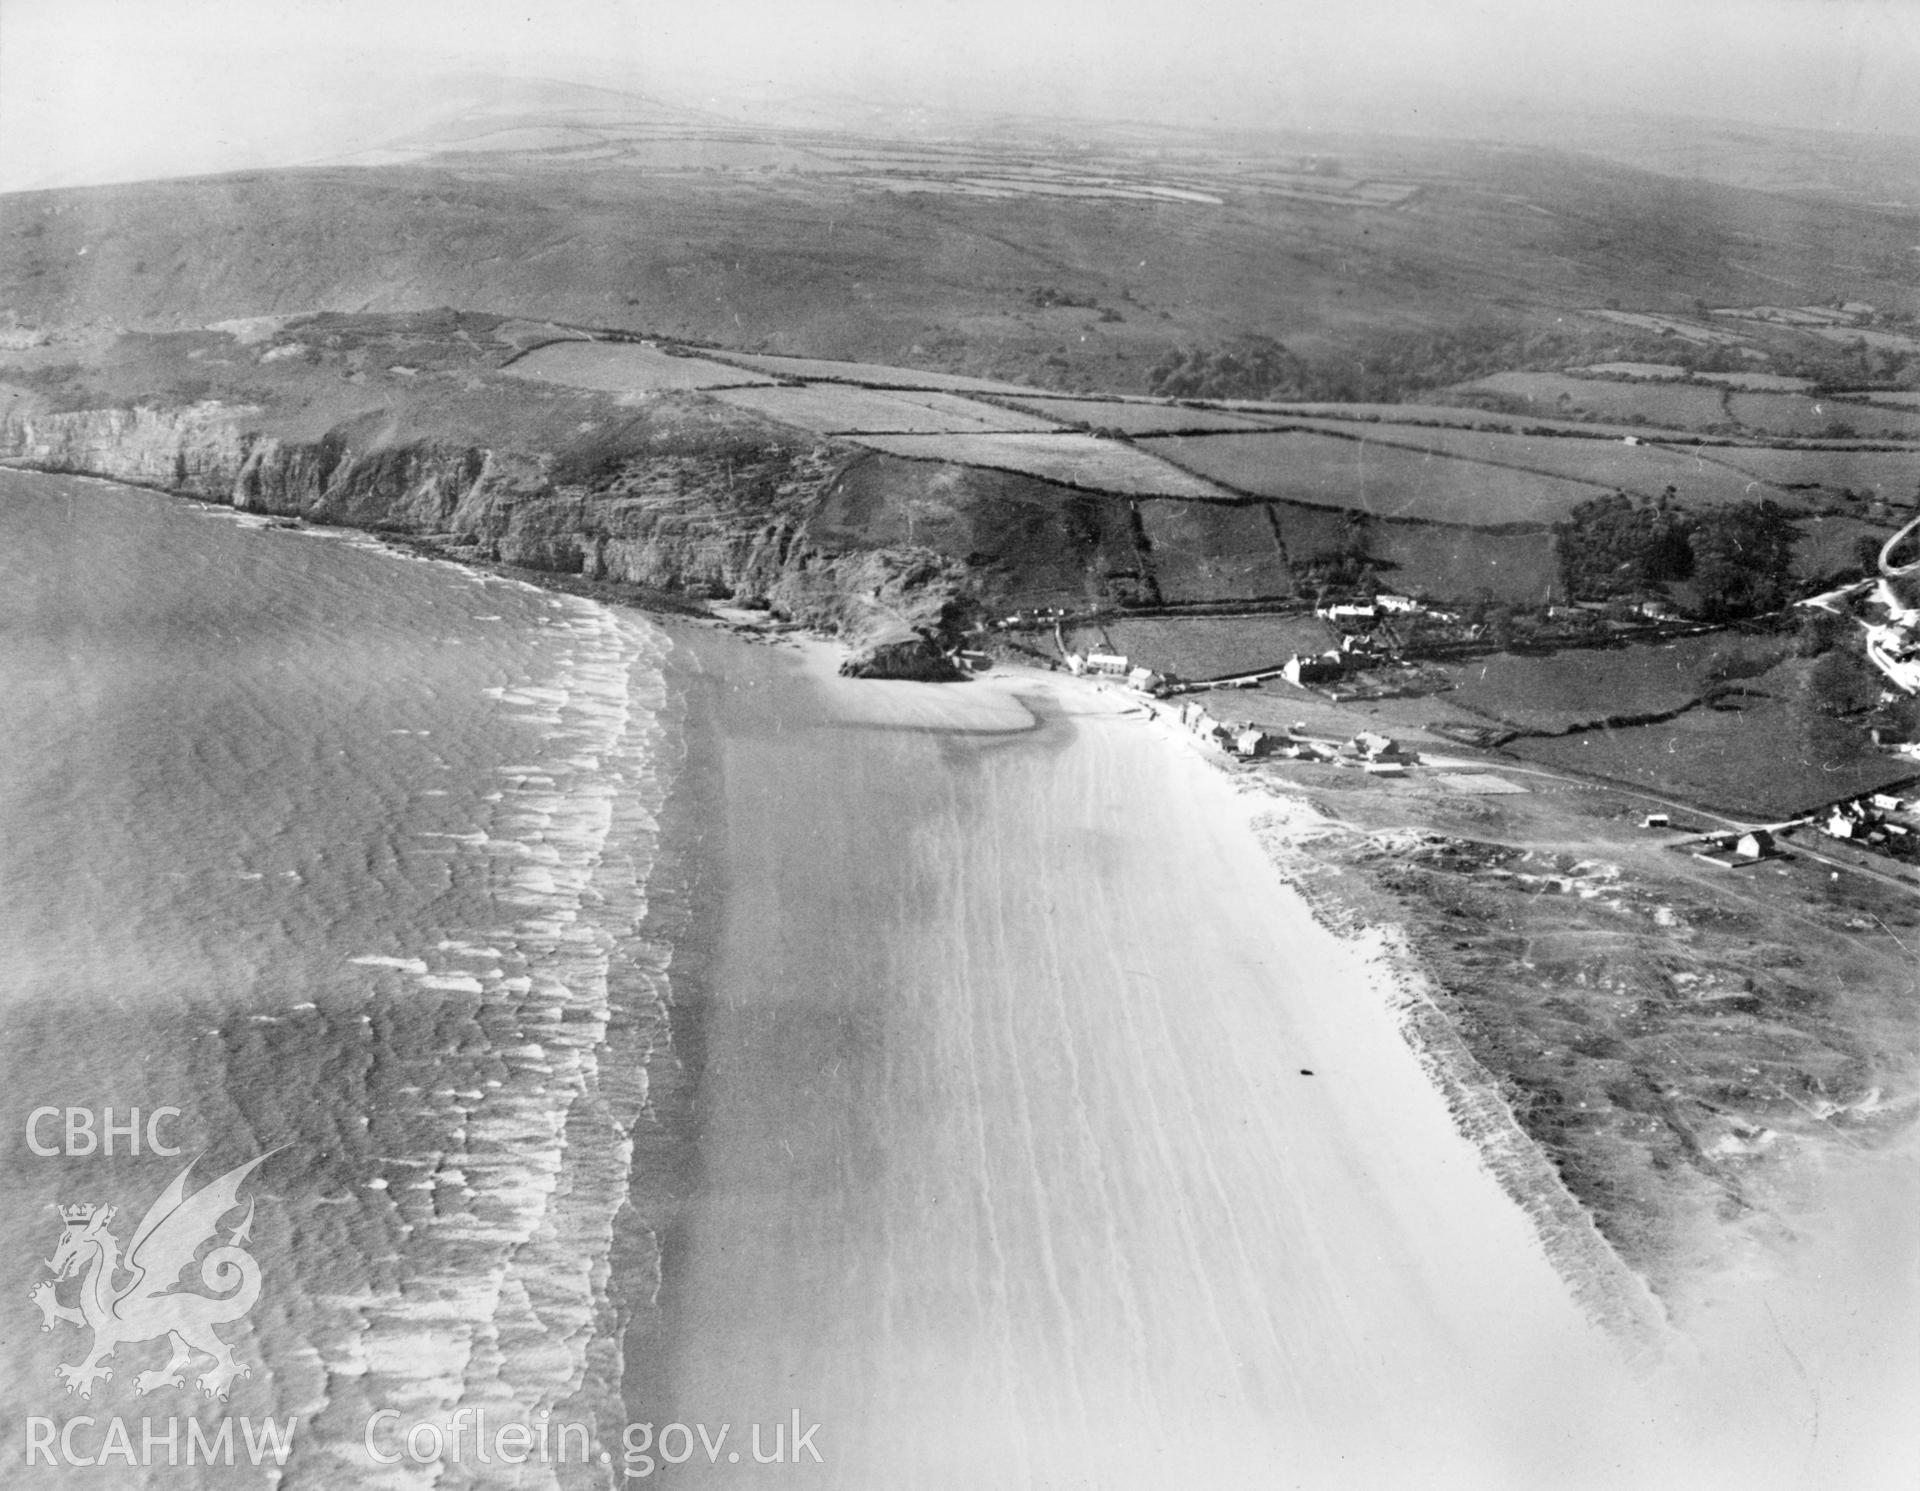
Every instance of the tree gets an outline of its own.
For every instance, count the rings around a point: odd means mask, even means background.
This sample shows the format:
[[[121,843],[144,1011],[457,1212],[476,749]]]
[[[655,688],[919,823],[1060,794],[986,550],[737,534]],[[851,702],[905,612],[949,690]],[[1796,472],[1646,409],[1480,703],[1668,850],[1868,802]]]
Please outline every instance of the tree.
[[[1695,584],[1703,613],[1711,619],[1726,619],[1775,611],[1785,602],[1793,546],[1798,534],[1786,512],[1769,498],[1759,502],[1716,508],[1695,519],[1687,538]]]

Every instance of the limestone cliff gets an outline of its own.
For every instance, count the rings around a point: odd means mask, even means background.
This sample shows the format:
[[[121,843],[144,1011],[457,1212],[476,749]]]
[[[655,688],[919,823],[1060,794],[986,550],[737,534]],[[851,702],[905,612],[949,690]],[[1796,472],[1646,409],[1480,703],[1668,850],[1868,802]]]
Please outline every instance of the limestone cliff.
[[[182,408],[108,409],[14,416],[0,425],[0,456],[30,468],[96,475],[267,514],[412,536],[454,555],[699,597],[730,597],[862,642],[877,640],[876,629],[904,625],[932,638],[950,634],[982,587],[964,562],[921,548],[867,541],[839,527],[817,542],[810,524],[849,456],[830,447],[732,446],[722,451],[633,452],[591,473],[560,469],[551,452],[486,448],[416,433],[335,428],[313,440],[260,430],[253,408],[204,403]]]

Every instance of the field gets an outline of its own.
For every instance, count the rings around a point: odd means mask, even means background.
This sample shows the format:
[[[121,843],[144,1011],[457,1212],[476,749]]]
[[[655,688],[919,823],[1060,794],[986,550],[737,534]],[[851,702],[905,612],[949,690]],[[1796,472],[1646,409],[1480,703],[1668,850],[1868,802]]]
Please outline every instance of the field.
[[[1697,504],[1722,504],[1752,499],[1751,480],[1732,475],[1710,458],[1722,448],[1673,447],[1620,440],[1406,427],[1382,424],[1357,428],[1332,421],[1314,421],[1309,427],[1327,434],[1353,433],[1368,442],[1431,451],[1454,458],[1540,474],[1653,497],[1672,484],[1682,498]],[[1784,497],[1784,493],[1760,494]]]
[[[1376,516],[1473,526],[1551,523],[1605,488],[1386,445],[1310,432],[1299,433],[1160,437],[1141,440],[1140,446],[1214,481],[1258,496],[1369,513]]]
[[[640,394],[664,391],[696,390],[773,382],[766,376],[702,359],[672,356],[644,343],[565,341],[534,349],[501,370],[512,376],[607,392]]]
[[[1749,473],[1756,478],[1777,487],[1821,488],[1829,492],[1877,493],[1883,497],[1904,501],[1912,498],[1920,481],[1920,453],[1838,450],[1809,450],[1754,447],[1720,447],[1699,453],[1700,460]]]
[[[1686,382],[1691,381],[1750,391],[1804,393],[1814,387],[1811,380],[1800,377],[1754,372],[1695,372],[1679,364],[1615,362],[1568,370],[1574,375],[1656,381]]]
[[[1295,654],[1324,652],[1338,641],[1323,622],[1304,616],[1260,616],[1239,618],[1129,619],[1079,631],[1069,637],[1070,646],[1108,646],[1134,662],[1196,682],[1277,668]]]
[[[1891,530],[1885,525],[1874,525],[1845,515],[1805,518],[1799,524],[1803,537],[1794,547],[1792,573],[1798,581],[1827,581],[1854,577],[1870,569],[1871,565],[1862,566],[1859,551],[1865,541],[1877,546],[1884,543]]]
[[[1022,385],[895,366],[726,351],[720,354],[731,364],[786,380],[855,384],[887,389],[928,389],[961,392],[1024,394],[1033,390]],[[741,379],[745,382],[769,381],[760,379]]]
[[[1597,649],[1570,649],[1546,655],[1501,653],[1447,666],[1456,682],[1453,702],[1527,731],[1562,732],[1606,719],[1648,715],[1681,709],[1704,694],[1714,682],[1708,675],[1717,656],[1738,658],[1733,673],[1760,674],[1780,659],[1782,643],[1707,635],[1660,644]]]
[[[1370,534],[1369,553],[1380,568],[1382,585],[1397,591],[1441,601],[1470,601],[1484,596],[1502,602],[1536,604],[1561,599],[1561,587],[1553,535],[1542,532],[1502,533],[1470,532],[1431,524],[1377,523]]]
[[[1665,382],[1590,379],[1550,373],[1514,372],[1496,374],[1456,388],[1456,393],[1482,393],[1525,400],[1543,414],[1567,415],[1586,413],[1608,421],[1634,426],[1707,431],[1732,424],[1725,408],[1725,395],[1721,389]]]
[[[1131,447],[1078,433],[1042,434],[915,435],[864,435],[853,438],[861,445],[890,455],[1022,473],[1072,487],[1124,496],[1230,500],[1231,495],[1207,481]]]
[[[759,387],[715,392],[722,401],[778,421],[823,434],[859,432],[892,433],[972,433],[998,431],[1040,432],[1059,428],[1045,419],[941,392],[887,391],[848,385],[826,384],[797,387]]]
[[[1240,505],[1144,500],[1139,505],[1141,524],[1148,546],[1150,567],[1161,598],[1170,603],[1219,599],[1256,599],[1286,597],[1296,593],[1296,579],[1288,558],[1307,559],[1321,547],[1336,547],[1341,539],[1339,519],[1320,510],[1321,523],[1332,531],[1324,536],[1309,529],[1298,534],[1308,549],[1295,553],[1295,525],[1289,524],[1284,548],[1273,507],[1263,504]],[[1290,508],[1289,513],[1305,513],[1313,510]]]
[[[1217,409],[1188,407],[1178,404],[1028,396],[1007,399],[1025,410],[1091,428],[1116,430],[1129,435],[1224,431],[1240,432],[1269,428],[1281,420]]]
[[[1782,395],[1735,393],[1728,401],[1732,416],[1743,428],[1770,435],[1794,438],[1823,438],[1845,426],[1864,439],[1920,440],[1920,413],[1826,400],[1803,395]]]
[[[1598,775],[1699,802],[1723,812],[1760,821],[1777,821],[1804,813],[1842,797],[1879,789],[1915,776],[1914,762],[1862,749],[1829,721],[1811,720],[1783,700],[1762,699],[1737,710],[1694,709],[1663,724],[1516,740],[1507,749],[1524,759]]]

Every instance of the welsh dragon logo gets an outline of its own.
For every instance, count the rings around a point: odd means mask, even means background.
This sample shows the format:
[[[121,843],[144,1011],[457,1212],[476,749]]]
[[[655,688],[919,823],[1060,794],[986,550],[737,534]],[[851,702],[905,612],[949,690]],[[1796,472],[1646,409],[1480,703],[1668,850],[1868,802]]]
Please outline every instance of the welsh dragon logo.
[[[172,1355],[161,1369],[140,1372],[134,1380],[138,1394],[186,1385],[182,1374],[197,1353],[214,1359],[196,1383],[209,1396],[225,1400],[235,1377],[252,1375],[214,1331],[214,1326],[243,1318],[260,1296],[260,1265],[246,1249],[254,1214],[253,1201],[225,1244],[212,1248],[200,1263],[200,1281],[218,1297],[177,1288],[181,1275],[208,1241],[217,1241],[220,1221],[238,1207],[241,1182],[269,1156],[262,1155],[229,1171],[190,1196],[185,1191],[191,1160],[146,1212],[122,1254],[118,1238],[107,1228],[118,1208],[80,1204],[59,1209],[64,1228],[53,1257],[45,1261],[55,1279],[41,1281],[29,1296],[43,1313],[43,1332],[62,1322],[93,1331],[92,1349],[80,1365],[60,1364],[54,1371],[71,1392],[90,1399],[96,1382],[113,1378],[113,1368],[101,1365],[122,1345],[169,1338]],[[80,1274],[77,1308],[59,1301],[58,1286]]]

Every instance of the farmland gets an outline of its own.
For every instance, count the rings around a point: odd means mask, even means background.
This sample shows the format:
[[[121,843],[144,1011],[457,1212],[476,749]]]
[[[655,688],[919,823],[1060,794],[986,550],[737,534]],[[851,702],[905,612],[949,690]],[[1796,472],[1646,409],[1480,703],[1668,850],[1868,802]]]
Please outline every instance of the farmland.
[[[1474,526],[1551,523],[1600,490],[1595,485],[1530,474],[1400,447],[1304,431],[1275,434],[1177,436],[1142,439],[1141,447],[1226,486],[1258,496],[1395,517]]]
[[[1681,639],[1661,644],[1561,651],[1547,655],[1499,653],[1452,665],[1446,669],[1456,682],[1453,702],[1523,730],[1553,734],[1613,719],[1659,714],[1683,709],[1713,688],[1715,670],[1745,676],[1759,675],[1779,661],[1783,646],[1770,641],[1743,641],[1713,636]]]
[[[1283,540],[1275,509],[1266,505],[1229,506],[1224,504],[1146,500],[1139,504],[1142,527],[1151,556],[1152,570],[1161,599],[1170,603],[1224,599],[1252,599],[1288,596],[1294,593],[1296,576],[1289,558],[1306,559],[1322,547],[1334,549],[1342,538],[1339,521],[1324,524],[1330,531],[1323,534],[1289,523]],[[1289,515],[1310,513],[1309,509],[1287,509]],[[1292,553],[1297,532],[1301,547],[1299,554]]]
[[[1651,497],[1659,495],[1668,485],[1677,487],[1682,497],[1696,504],[1714,504],[1752,500],[1751,480],[1730,476],[1709,458],[1721,448],[1667,447],[1641,440],[1631,443],[1621,440],[1409,427],[1383,424],[1358,430],[1330,421],[1315,421],[1307,427],[1329,434],[1352,434],[1370,443],[1430,451],[1467,461],[1553,476]]]
[[[1085,490],[1140,497],[1162,496],[1206,500],[1231,500],[1231,495],[1199,477],[1131,447],[1077,433],[1040,434],[864,435],[853,437],[858,444],[894,456],[1022,473]]]
[[[1256,616],[1225,618],[1128,619],[1080,629],[1068,637],[1069,645],[1084,650],[1091,647],[1117,652],[1136,664],[1199,681],[1277,668],[1294,654],[1324,652],[1338,640],[1325,624],[1307,616]]]
[[[1543,412],[1565,416],[1581,413],[1616,423],[1704,432],[1731,426],[1725,407],[1725,394],[1722,389],[1667,382],[1607,380],[1548,373],[1512,372],[1492,375],[1453,390],[1462,394],[1479,393],[1522,400]]]
[[[1842,797],[1878,789],[1914,777],[1914,762],[1861,748],[1855,733],[1824,719],[1808,716],[1783,699],[1747,697],[1737,709],[1696,708],[1661,724],[1517,740],[1506,748],[1514,754],[1546,766],[1571,769],[1682,797],[1730,814],[1762,820],[1778,820],[1801,814]]]
[[[1798,449],[1747,446],[1715,448],[1698,452],[1698,460],[1745,472],[1776,487],[1822,489],[1828,492],[1874,493],[1886,498],[1910,499],[1920,481],[1920,452],[1895,452],[1836,449]]]
[[[1836,435],[1844,427],[1862,438],[1910,440],[1920,439],[1920,413],[1797,395],[1734,393],[1728,400],[1731,417],[1743,428],[1759,434],[1791,438],[1821,438]]]
[[[1166,403],[1025,396],[1009,396],[1005,401],[1035,413],[1093,429],[1116,430],[1129,435],[1200,432],[1244,432],[1268,428],[1282,421],[1282,417],[1265,418],[1255,414]]]
[[[1388,522],[1373,525],[1368,552],[1381,572],[1382,584],[1402,592],[1442,600],[1470,600],[1483,596],[1502,603],[1539,604],[1563,598],[1553,535],[1543,532],[1492,533],[1425,524]]]
[[[877,388],[914,389],[1013,394],[1029,393],[1031,389],[1019,385],[938,372],[869,363],[835,361],[811,358],[720,351],[711,349],[731,364],[783,380],[857,384]],[[770,381],[759,379],[741,379],[745,382]]]
[[[509,375],[598,391],[633,394],[706,389],[773,382],[768,376],[697,358],[672,356],[647,343],[589,342],[570,340],[535,348],[503,369]]]
[[[857,386],[827,384],[823,385],[760,387],[719,391],[714,395],[722,401],[780,422],[824,434],[856,432],[917,433],[1039,432],[1059,428],[1046,419],[941,392],[873,389]]]

